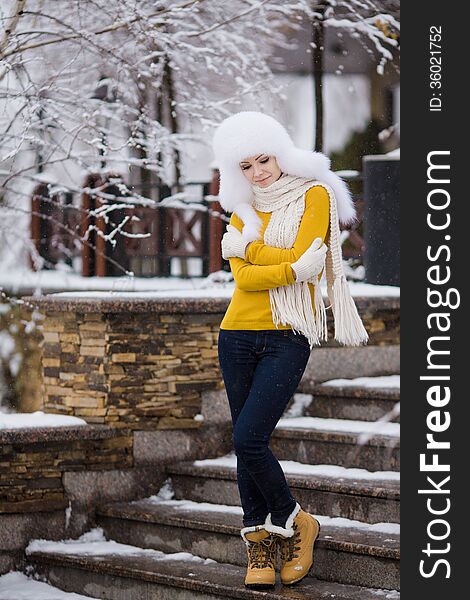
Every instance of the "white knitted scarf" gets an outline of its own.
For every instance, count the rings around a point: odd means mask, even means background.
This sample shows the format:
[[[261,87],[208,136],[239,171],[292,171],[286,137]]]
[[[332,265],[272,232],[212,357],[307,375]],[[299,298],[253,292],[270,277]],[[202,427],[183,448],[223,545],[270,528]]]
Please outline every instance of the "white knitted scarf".
[[[276,182],[264,188],[252,184],[254,200],[253,207],[261,212],[271,212],[272,214],[264,233],[264,243],[269,246],[281,248],[291,248],[297,236],[299,225],[305,209],[305,192],[314,185],[321,185],[328,192],[330,203],[330,222],[329,233],[325,242],[329,249],[327,253],[325,267],[328,295],[333,312],[335,327],[335,339],[342,344],[356,346],[367,342],[368,336],[351,295],[343,270],[339,223],[335,196],[331,187],[313,179],[283,174]],[[314,303],[312,304],[308,281],[270,289],[269,292],[273,321],[277,328],[279,323],[291,325],[293,331],[303,333],[307,338],[311,348],[328,338],[326,310],[317,276],[309,281],[314,284]]]

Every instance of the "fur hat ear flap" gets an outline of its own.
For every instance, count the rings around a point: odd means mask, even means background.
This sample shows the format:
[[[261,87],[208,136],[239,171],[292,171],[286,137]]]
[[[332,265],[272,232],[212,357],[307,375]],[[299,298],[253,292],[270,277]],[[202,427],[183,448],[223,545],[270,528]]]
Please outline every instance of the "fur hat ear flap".
[[[352,198],[347,185],[341,178],[330,170],[331,162],[329,158],[325,154],[318,152],[314,152],[293,147],[279,155],[277,158],[278,163],[282,171],[295,176],[311,177],[330,186],[334,191],[337,202],[338,217],[340,222],[345,225],[352,223],[356,218],[356,212]]]
[[[290,175],[315,178],[321,180],[324,174],[328,173],[330,168],[331,162],[329,158],[323,153],[300,149],[293,146],[280,153],[277,157],[278,163],[282,171]]]
[[[357,220],[356,211],[350,191],[347,185],[338,175],[331,171],[329,171],[322,176],[321,180],[332,188],[336,197],[338,219],[341,224],[346,225],[351,224]]]
[[[235,211],[244,224],[242,231],[243,238],[247,243],[261,239],[262,220],[258,215],[252,205],[243,203],[242,203],[237,206]]]
[[[241,171],[240,167],[227,166],[222,163],[219,168],[220,175],[219,194],[219,201],[223,209],[229,212],[234,212],[239,204],[246,204],[251,205],[253,200],[253,195],[250,184]]]

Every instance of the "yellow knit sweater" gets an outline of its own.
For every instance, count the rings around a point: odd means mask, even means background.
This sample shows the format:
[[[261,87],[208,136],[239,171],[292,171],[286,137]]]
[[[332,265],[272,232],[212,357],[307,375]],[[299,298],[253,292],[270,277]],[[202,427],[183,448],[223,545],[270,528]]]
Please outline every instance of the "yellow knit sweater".
[[[322,186],[314,186],[305,193],[305,210],[299,225],[298,233],[293,246],[289,249],[271,247],[264,244],[262,240],[253,241],[248,248],[245,260],[238,257],[229,258],[229,262],[236,286],[230,303],[220,325],[221,329],[255,330],[276,329],[272,316],[268,289],[289,285],[296,281],[291,266],[307,249],[316,237],[320,237],[324,242],[327,237],[329,225],[329,199],[327,191]],[[233,212],[229,222],[241,232],[244,222]],[[257,212],[263,222],[262,239],[272,213]],[[308,283],[313,305],[314,284]],[[279,324],[278,329],[291,329],[290,325]]]

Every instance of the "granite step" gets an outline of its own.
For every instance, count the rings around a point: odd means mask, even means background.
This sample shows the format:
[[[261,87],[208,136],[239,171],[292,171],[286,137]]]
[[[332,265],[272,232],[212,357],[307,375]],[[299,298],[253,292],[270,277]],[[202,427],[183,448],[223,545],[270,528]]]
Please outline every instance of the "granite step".
[[[293,600],[386,600],[399,600],[400,595],[398,591],[379,590],[322,581],[309,578],[288,589],[278,581],[273,591],[250,590],[244,586],[245,567],[222,563],[169,558],[154,558],[150,556],[113,554],[95,555],[35,551],[28,554],[28,563],[39,576],[46,577],[49,583],[65,591],[78,593],[105,600],[196,600],[219,600],[226,598],[241,600],[277,600],[284,597]]]
[[[372,473],[364,470],[342,468],[329,465],[317,465],[311,466],[289,461],[280,461],[286,478],[294,496],[304,509],[310,513],[351,519],[369,523],[391,522],[400,523],[400,485],[397,473],[389,471]],[[236,478],[236,458],[233,454],[215,459],[180,462],[166,467],[167,474],[171,477],[176,499],[187,499],[201,502],[210,502],[216,499],[220,504],[239,505],[239,493]]]
[[[124,544],[137,545],[166,552],[187,552],[221,562],[246,566],[246,551],[244,543],[240,536],[240,530],[243,526],[241,507],[173,500],[162,500],[154,497],[128,503],[115,503],[98,508],[96,513],[97,523],[104,530],[106,537]],[[318,579],[346,584],[395,590],[399,589],[399,561],[400,555],[398,525],[386,523],[382,526],[367,526],[361,523],[317,516],[321,526],[320,536],[315,547],[315,566],[312,572]]]
[[[395,406],[400,400],[400,389],[396,387],[370,387],[358,385],[331,385],[326,383],[313,385],[308,380],[300,382],[297,392],[313,396],[305,409],[305,415],[315,417],[375,421],[380,419],[393,410]],[[395,422],[401,421],[398,413],[390,419]],[[295,398],[290,402],[295,402]]]
[[[282,460],[292,460],[310,464],[316,463],[361,468],[371,471],[400,470],[399,424],[395,423],[380,424],[342,419],[330,419],[311,417],[281,418],[270,439],[270,446],[276,457]]]

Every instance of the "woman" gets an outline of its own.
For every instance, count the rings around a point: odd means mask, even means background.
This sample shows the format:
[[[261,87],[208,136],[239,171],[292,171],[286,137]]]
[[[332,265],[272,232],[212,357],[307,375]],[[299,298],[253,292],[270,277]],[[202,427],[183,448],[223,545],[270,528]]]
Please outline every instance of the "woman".
[[[330,161],[324,154],[297,149],[285,129],[272,117],[256,111],[244,111],[225,119],[215,132],[213,146],[220,173],[219,201],[224,209],[233,213],[222,242],[223,257],[229,259],[236,286],[232,299],[220,327],[218,346],[219,362],[231,411],[234,447],[237,458],[237,480],[243,512],[243,527],[240,533],[247,546],[248,562],[245,586],[263,588],[275,585],[276,549],[280,548],[282,563],[280,573],[282,583],[289,586],[305,577],[313,563],[313,547],[320,530],[319,522],[301,507],[292,495],[279,462],[268,447],[270,436],[298,385],[306,367],[312,347],[327,339],[326,310],[318,282],[325,266],[328,294],[335,319],[335,339],[343,344],[356,345],[367,342],[368,337],[353,301],[343,272],[338,221],[347,223],[355,219],[355,210],[346,185],[329,169]]]

